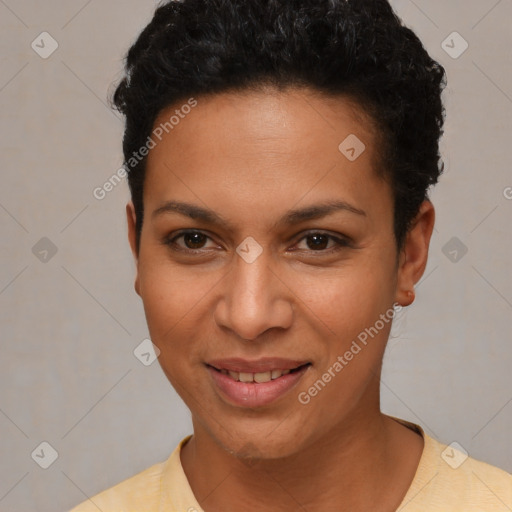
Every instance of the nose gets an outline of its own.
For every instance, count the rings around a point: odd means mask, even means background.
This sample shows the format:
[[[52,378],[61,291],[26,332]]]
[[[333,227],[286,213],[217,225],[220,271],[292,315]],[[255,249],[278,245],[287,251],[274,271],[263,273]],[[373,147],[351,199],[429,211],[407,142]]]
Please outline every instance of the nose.
[[[264,252],[254,261],[249,263],[237,255],[232,263],[233,267],[224,281],[221,299],[217,302],[214,315],[217,325],[233,332],[240,338],[247,340],[255,340],[268,330],[274,328],[286,329],[291,326],[293,319],[293,294],[272,263],[271,258]]]

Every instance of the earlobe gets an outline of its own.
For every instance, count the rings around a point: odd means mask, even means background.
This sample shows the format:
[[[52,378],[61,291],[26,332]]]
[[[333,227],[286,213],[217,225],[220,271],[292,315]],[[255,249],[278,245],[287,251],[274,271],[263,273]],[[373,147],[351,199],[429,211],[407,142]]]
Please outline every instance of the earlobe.
[[[405,243],[400,255],[400,262],[398,270],[397,287],[395,301],[403,306],[408,306],[414,301],[415,295],[414,286],[421,278],[427,266],[429,245],[435,222],[435,211],[433,205],[429,200],[425,200],[421,205],[419,211],[412,224],[407,234]]]
[[[136,292],[140,297],[140,283],[138,267],[138,261],[139,257],[136,244],[136,218],[135,209],[133,204],[131,201],[127,203],[126,208],[128,231],[128,237],[131,250],[133,256],[135,260],[136,270],[136,274],[134,286]]]

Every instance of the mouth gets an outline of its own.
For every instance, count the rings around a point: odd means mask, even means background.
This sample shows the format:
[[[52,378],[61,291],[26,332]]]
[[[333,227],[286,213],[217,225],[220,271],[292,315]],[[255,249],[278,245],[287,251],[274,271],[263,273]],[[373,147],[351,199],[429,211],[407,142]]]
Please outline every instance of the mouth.
[[[246,372],[230,370],[226,368],[219,368],[206,364],[211,368],[216,371],[230,377],[232,379],[237,382],[252,383],[266,383],[278,379],[283,376],[292,373],[298,372],[312,364],[309,362],[290,369],[282,369],[276,368],[265,371],[253,372]]]
[[[216,361],[211,361],[205,365],[211,377],[211,381],[219,396],[225,401],[235,406],[253,409],[269,405],[277,400],[285,397],[293,388],[297,386],[312,365],[312,362],[294,361],[279,359],[262,359],[252,362],[239,359]]]

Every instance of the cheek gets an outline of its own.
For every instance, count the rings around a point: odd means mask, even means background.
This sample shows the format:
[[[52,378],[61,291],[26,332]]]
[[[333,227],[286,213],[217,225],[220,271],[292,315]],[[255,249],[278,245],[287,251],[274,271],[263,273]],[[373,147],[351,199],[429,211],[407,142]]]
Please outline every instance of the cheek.
[[[190,394],[200,393],[190,362],[200,360],[198,352],[201,346],[198,342],[204,336],[199,313],[207,292],[213,287],[208,276],[203,279],[192,272],[185,273],[168,262],[162,262],[148,259],[139,269],[142,291],[141,296],[151,340],[160,350],[158,361],[168,379],[185,403],[190,404]]]
[[[371,325],[387,310],[394,295],[393,284],[393,278],[387,265],[380,260],[349,265],[323,275],[301,275],[298,281],[297,276],[291,282],[301,282],[297,287],[296,295],[305,306],[304,313],[325,330],[329,337],[338,340],[332,343],[343,345],[344,342],[350,341],[363,329]]]
[[[146,318],[153,342],[163,351],[166,345],[174,340],[178,341],[189,335],[197,334],[197,330],[193,330],[194,318],[218,278],[206,273],[188,271],[171,264],[167,261],[163,262],[156,259],[148,259],[140,265],[139,272],[141,287],[141,297],[143,301]],[[189,328],[193,332],[188,333]]]
[[[348,412],[354,409],[364,396],[371,396],[368,392],[378,386],[378,375],[392,322],[392,282],[383,273],[376,276],[369,272],[360,272],[354,270],[336,279],[325,279],[321,287],[311,288],[304,313],[312,319],[318,345],[323,345],[324,350],[316,353],[320,355],[316,369],[297,392],[297,398],[304,408],[300,409],[301,413],[309,412],[305,421],[311,423],[310,428],[314,429],[317,422],[331,424],[334,417],[341,421]]]

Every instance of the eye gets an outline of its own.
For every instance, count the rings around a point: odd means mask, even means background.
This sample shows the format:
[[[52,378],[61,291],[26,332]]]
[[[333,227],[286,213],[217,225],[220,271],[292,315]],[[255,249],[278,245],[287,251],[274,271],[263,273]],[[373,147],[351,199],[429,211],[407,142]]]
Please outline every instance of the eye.
[[[298,249],[301,250],[309,250],[315,252],[332,252],[350,246],[349,240],[343,237],[338,237],[322,232],[310,232],[298,241],[300,242],[305,241],[306,249]],[[328,246],[331,240],[332,245]]]
[[[199,231],[184,231],[170,238],[165,238],[164,243],[174,249],[186,252],[195,252],[203,249],[207,249],[209,248],[204,246],[207,240],[211,240],[209,236]],[[182,244],[177,242],[182,238]]]

